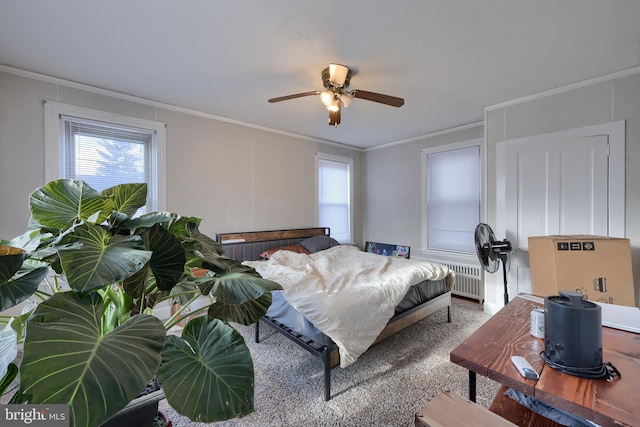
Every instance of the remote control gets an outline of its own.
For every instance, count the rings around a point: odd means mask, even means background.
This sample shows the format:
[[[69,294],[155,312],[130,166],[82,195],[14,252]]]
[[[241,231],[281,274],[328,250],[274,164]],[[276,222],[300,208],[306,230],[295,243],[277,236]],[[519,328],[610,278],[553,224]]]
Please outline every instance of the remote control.
[[[518,356],[512,356],[511,359],[513,363],[518,370],[521,375],[526,378],[529,379],[537,380],[539,377],[538,373],[534,370],[530,364],[524,357]]]

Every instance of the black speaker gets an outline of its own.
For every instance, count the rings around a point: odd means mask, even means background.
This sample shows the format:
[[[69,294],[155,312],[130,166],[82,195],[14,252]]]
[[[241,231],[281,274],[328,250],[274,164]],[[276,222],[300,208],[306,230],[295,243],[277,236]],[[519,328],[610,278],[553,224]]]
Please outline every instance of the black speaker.
[[[551,296],[545,297],[545,341],[544,355],[551,367],[575,368],[578,372],[582,370],[600,369],[603,365],[602,346],[602,315],[600,306],[587,300],[580,293],[565,291],[560,291],[558,296]]]

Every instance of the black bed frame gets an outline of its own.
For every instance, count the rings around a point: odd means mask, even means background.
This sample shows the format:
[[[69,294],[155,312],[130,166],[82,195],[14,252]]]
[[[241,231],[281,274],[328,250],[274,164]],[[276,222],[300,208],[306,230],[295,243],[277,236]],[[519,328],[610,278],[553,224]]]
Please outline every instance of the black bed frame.
[[[225,255],[240,261],[260,259],[259,254],[266,250],[277,247],[295,244],[309,237],[320,235],[329,236],[329,227],[266,231],[216,234],[216,240],[223,245]],[[318,343],[294,331],[269,316],[264,316],[260,320],[291,340],[322,361],[324,369],[324,400],[328,401],[331,396],[331,369],[339,365],[340,361],[338,347],[335,343],[327,345]],[[449,291],[407,311],[393,317],[373,344],[377,343],[387,338],[438,311],[447,307],[447,322],[451,322],[451,292]],[[260,343],[260,321],[255,323],[255,342]]]

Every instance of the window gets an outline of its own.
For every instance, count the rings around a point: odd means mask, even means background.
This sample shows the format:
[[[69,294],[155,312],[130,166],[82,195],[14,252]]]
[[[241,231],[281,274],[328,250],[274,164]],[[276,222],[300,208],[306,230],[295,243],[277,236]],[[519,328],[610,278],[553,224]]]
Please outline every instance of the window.
[[[47,133],[46,152],[46,169],[47,181],[62,178],[83,180],[98,191],[123,183],[147,183],[148,190],[146,207],[137,214],[164,209],[164,150],[165,124],[152,121],[111,114],[47,101],[46,108]]]
[[[462,143],[423,150],[424,187],[423,236],[423,246],[428,251],[443,251],[467,254],[475,254],[474,229],[480,221],[482,184],[481,163],[481,144],[478,139]]]
[[[352,179],[353,159],[325,154],[317,154],[316,160],[317,164],[318,226],[329,227],[332,237],[341,243],[351,243],[352,215],[351,201],[352,193]]]

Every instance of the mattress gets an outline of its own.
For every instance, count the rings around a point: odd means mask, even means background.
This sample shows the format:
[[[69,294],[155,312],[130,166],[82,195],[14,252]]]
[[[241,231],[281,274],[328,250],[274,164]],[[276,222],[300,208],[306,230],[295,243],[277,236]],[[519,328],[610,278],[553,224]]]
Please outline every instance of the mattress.
[[[327,336],[318,330],[313,324],[294,308],[289,304],[281,291],[272,291],[272,303],[265,315],[282,324],[296,333],[304,336],[321,345],[329,345],[334,342]],[[445,279],[433,281],[429,280],[421,282],[410,287],[406,295],[396,307],[394,315],[390,322],[397,316],[419,305],[445,293],[448,291]]]

